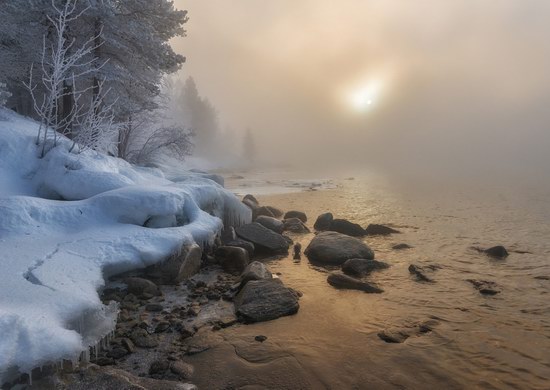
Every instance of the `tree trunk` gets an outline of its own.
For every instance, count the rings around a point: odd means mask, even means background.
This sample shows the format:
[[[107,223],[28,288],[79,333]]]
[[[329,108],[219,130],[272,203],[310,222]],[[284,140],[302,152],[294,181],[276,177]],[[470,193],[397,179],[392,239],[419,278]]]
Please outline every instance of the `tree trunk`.
[[[69,139],[73,139],[73,133],[72,120],[68,117],[72,115],[73,106],[74,106],[73,86],[65,81],[63,83],[62,112],[62,116],[61,121],[66,124],[63,132]]]

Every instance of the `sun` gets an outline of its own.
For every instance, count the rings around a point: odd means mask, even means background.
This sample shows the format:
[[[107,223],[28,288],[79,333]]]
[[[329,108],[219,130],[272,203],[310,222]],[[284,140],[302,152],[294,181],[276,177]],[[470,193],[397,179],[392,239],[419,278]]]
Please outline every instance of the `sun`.
[[[348,104],[356,111],[362,112],[366,111],[376,104],[379,98],[381,87],[381,82],[377,80],[373,80],[353,90],[348,96]]]

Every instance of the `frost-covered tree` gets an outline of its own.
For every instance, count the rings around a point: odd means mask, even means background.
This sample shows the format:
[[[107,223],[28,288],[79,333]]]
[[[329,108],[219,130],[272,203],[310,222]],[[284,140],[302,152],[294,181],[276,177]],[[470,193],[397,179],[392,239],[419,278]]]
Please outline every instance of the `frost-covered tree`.
[[[181,121],[195,133],[195,141],[198,154],[208,155],[215,154],[218,149],[219,123],[217,110],[209,100],[200,96],[194,78],[190,77],[185,81],[180,94],[176,98],[181,110],[180,115]]]
[[[31,64],[40,62],[40,58],[42,50],[42,36],[47,33],[48,27],[47,15],[44,5],[51,9],[51,0],[46,1],[31,0],[33,1],[0,1],[0,79],[6,83],[6,87],[13,95],[14,105],[25,114],[30,114],[32,110],[32,105],[30,97],[21,83],[27,81]]]
[[[68,32],[70,23],[78,19],[86,10],[77,11],[77,0],[67,0],[62,7],[57,7],[54,0],[52,0],[52,7],[55,12],[47,17],[52,29],[50,41],[45,34],[43,37],[42,57],[39,68],[40,82],[35,85],[33,75],[33,67],[31,66],[29,81],[26,85],[32,98],[34,109],[40,121],[37,138],[37,143],[42,142],[41,156],[45,155],[46,147],[50,134],[53,138],[53,146],[57,144],[57,135],[70,127],[73,121],[79,114],[73,105],[73,111],[63,116],[60,115],[60,102],[66,95],[79,96],[86,92],[86,88],[76,93],[74,86],[76,82],[90,73],[90,65],[94,60],[91,54],[95,49],[96,37],[91,37],[79,46],[75,46],[76,38],[70,38]],[[71,91],[67,91],[66,84],[74,85]]]
[[[96,95],[99,80],[105,80],[109,86],[118,120],[131,121],[133,115],[139,112],[156,108],[155,99],[159,92],[160,83],[163,76],[180,68],[186,58],[174,52],[168,41],[176,36],[185,34],[183,26],[187,21],[187,12],[176,10],[171,0],[78,0],[75,4],[76,12],[82,12],[81,17],[70,22],[65,32],[67,40],[75,39],[75,45],[79,46],[93,37],[95,49],[93,54],[96,60],[89,65],[92,71],[87,80]],[[14,0],[0,2],[0,79],[7,81],[8,87],[13,92],[28,75],[31,64],[39,63],[42,43],[38,37],[45,36],[50,39],[53,28],[46,15],[52,15],[53,7],[63,7],[69,0]],[[71,112],[71,99],[67,100],[58,106],[62,112]],[[68,83],[65,88],[69,93],[72,86]],[[107,66],[101,66],[107,61]]]

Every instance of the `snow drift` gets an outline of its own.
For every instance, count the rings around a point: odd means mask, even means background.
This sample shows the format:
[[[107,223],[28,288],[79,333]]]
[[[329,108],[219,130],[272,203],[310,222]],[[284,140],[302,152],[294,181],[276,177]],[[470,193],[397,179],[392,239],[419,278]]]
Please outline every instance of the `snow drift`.
[[[43,158],[39,160],[35,139],[38,124],[7,110],[0,110],[0,297],[0,383],[36,367],[64,359],[76,361],[82,352],[113,330],[117,312],[116,307],[102,305],[97,292],[104,284],[104,278],[112,274],[148,266],[163,260],[183,246],[195,242],[204,245],[211,243],[222,228],[223,223],[237,225],[251,221],[251,212],[237,198],[205,175],[195,172],[181,173],[169,181],[159,169],[137,167],[119,159],[99,154],[89,150],[77,155],[69,153],[70,142],[64,139]]]

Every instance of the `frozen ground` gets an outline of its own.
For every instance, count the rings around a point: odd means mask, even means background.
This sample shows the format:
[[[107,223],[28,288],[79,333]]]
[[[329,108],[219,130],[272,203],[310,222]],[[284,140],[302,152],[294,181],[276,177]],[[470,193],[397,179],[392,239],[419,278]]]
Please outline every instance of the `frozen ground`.
[[[85,350],[111,331],[117,314],[116,307],[103,307],[97,293],[109,275],[150,265],[163,259],[184,245],[194,241],[201,244],[211,241],[221,228],[223,222],[237,224],[251,220],[250,210],[231,194],[206,176],[198,173],[171,173],[169,181],[160,169],[135,167],[119,159],[87,151],[77,155],[68,152],[69,141],[64,139],[40,160],[34,142],[38,124],[0,108],[0,285],[0,384],[16,375],[30,371],[35,367],[64,359],[75,360]]]

